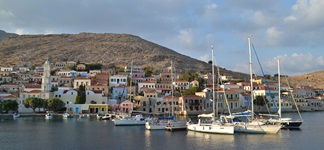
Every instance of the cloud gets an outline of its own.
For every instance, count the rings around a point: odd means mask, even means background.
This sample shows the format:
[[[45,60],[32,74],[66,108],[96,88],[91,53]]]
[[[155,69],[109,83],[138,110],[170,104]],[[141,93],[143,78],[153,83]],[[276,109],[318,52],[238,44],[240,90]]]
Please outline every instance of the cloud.
[[[207,55],[200,56],[198,59],[205,62],[210,62],[208,61],[212,60],[211,55],[209,54],[205,54]]]
[[[17,29],[16,28],[15,33],[21,35],[26,34],[30,34],[26,31],[24,30],[26,29]]]
[[[219,50],[215,59],[223,66],[230,70],[248,72],[248,63],[243,61],[247,60],[246,52],[247,46],[246,38],[252,36],[259,51],[260,57],[264,56],[261,60],[266,60],[287,54],[287,59],[297,59],[297,56],[292,56],[292,53],[303,54],[301,57],[306,57],[305,51],[307,50],[311,53],[318,53],[323,51],[324,43],[324,17],[321,16],[324,14],[324,0],[298,0],[293,2],[289,2],[280,0],[262,1],[258,0],[248,0],[240,1],[236,0],[216,1],[192,1],[180,0],[174,1],[170,0],[162,1],[140,0],[135,1],[131,0],[117,1],[66,0],[46,1],[33,0],[25,1],[11,0],[9,1],[0,1],[0,27],[7,32],[15,32],[21,34],[75,33],[84,32],[107,33],[124,33],[136,35],[142,38],[164,46],[174,50],[182,54],[205,61],[211,56],[210,45],[214,45],[215,51]],[[314,63],[319,64],[323,64],[323,58],[312,54]],[[303,68],[313,68],[307,65]],[[299,62],[286,62],[286,64],[293,63]]]
[[[14,17],[14,15],[11,11],[7,11],[2,9],[0,9],[0,14],[1,18],[7,18]]]
[[[284,54],[286,55],[283,55],[277,56],[270,60],[265,61],[264,65],[267,70],[272,70],[269,72],[276,73],[277,71],[277,60],[279,59],[280,61],[281,69],[285,71],[281,74],[294,75],[295,75],[303,73],[307,73],[323,69],[324,67],[324,60],[323,56],[316,56],[310,53],[305,53],[307,54],[301,53],[294,53],[290,55]]]

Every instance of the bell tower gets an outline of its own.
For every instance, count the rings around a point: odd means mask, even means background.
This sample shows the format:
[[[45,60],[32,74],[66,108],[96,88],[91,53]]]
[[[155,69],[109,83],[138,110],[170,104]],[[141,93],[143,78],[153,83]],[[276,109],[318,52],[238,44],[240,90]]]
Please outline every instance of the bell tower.
[[[50,72],[51,72],[50,66],[50,62],[48,58],[43,65],[43,69],[44,73],[43,71],[42,81],[40,97],[44,99],[46,99],[51,98],[52,94],[51,89],[52,89],[51,84],[51,76]]]

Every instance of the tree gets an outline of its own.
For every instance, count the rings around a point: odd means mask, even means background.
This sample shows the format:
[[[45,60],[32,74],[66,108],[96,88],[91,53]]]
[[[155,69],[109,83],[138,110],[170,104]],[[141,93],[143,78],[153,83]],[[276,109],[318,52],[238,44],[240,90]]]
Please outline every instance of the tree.
[[[203,90],[205,82],[206,81],[202,78],[200,77],[199,76],[197,80],[199,83],[199,91]]]
[[[86,68],[87,71],[92,70],[101,70],[102,68],[102,64],[96,63],[94,64],[86,64],[86,65],[87,70]]]
[[[180,80],[191,81],[192,77],[191,73],[188,71],[186,71],[184,75],[180,78]]]
[[[212,60],[210,60],[209,59],[208,64],[212,64]]]
[[[49,98],[48,101],[47,107],[50,111],[51,110],[55,112],[59,112],[58,111],[65,107],[65,104],[61,99],[57,98]]]
[[[253,101],[254,104],[258,106],[263,106],[267,104],[268,102],[268,101],[265,96],[262,96],[258,95],[258,97],[257,95]]]
[[[13,111],[17,111],[18,109],[18,102],[17,104],[16,100],[6,100],[2,102],[1,107],[1,108],[7,112],[11,110]]]
[[[86,100],[86,98],[85,85],[80,85],[77,91],[78,92],[76,98],[76,104],[85,104]]]
[[[186,90],[183,92],[183,96],[186,95],[194,95],[196,91],[197,92],[198,91],[198,87],[190,87],[190,88]]]
[[[51,91],[54,92],[54,91],[58,91],[58,86],[56,85],[52,85]]]
[[[145,69],[143,69],[146,77],[150,77],[151,76],[153,72],[157,72],[157,70],[150,66],[146,67],[143,68]]]
[[[34,97],[29,97],[31,98],[27,98],[24,100],[24,104],[26,108],[32,108],[33,110],[34,113],[36,108],[37,108],[41,109],[39,108],[43,108],[43,106],[44,100],[40,98]]]

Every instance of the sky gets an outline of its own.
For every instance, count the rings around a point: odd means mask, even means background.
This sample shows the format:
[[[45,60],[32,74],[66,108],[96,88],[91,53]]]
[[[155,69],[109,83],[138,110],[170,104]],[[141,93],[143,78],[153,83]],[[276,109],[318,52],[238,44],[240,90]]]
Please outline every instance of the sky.
[[[214,59],[217,65],[228,70],[249,73],[249,57],[248,38],[251,38],[253,49],[252,61],[254,73],[261,75],[261,66],[264,73],[272,75],[277,74],[277,59],[281,62],[281,74],[292,76],[324,70],[324,0],[215,0],[124,0],[120,1],[116,0],[0,0],[0,29],[10,33],[25,34],[60,34],[64,33],[75,34],[82,32],[103,33],[123,33],[135,35],[173,50],[184,55],[207,62],[212,59],[211,45],[214,49]],[[257,58],[256,53],[261,65],[258,64]]]

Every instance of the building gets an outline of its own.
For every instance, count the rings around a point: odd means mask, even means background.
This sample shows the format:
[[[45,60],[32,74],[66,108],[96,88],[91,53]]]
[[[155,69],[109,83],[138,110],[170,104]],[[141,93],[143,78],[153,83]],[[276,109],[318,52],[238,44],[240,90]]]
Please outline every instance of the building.
[[[85,87],[90,86],[91,86],[91,79],[86,78],[82,77],[77,77],[79,78],[74,79],[73,86],[73,88],[78,89],[80,85],[84,85]]]
[[[43,69],[44,67],[44,72],[42,77],[42,81],[41,88],[40,98],[44,99],[48,99],[53,97],[53,93],[51,92],[52,88],[51,81],[51,76],[50,71],[51,73],[50,63],[48,59],[47,59],[44,64]]]
[[[121,75],[115,75],[113,76],[109,76],[109,82],[110,80],[109,85],[109,87],[113,87],[121,85],[127,85],[127,76]]]

